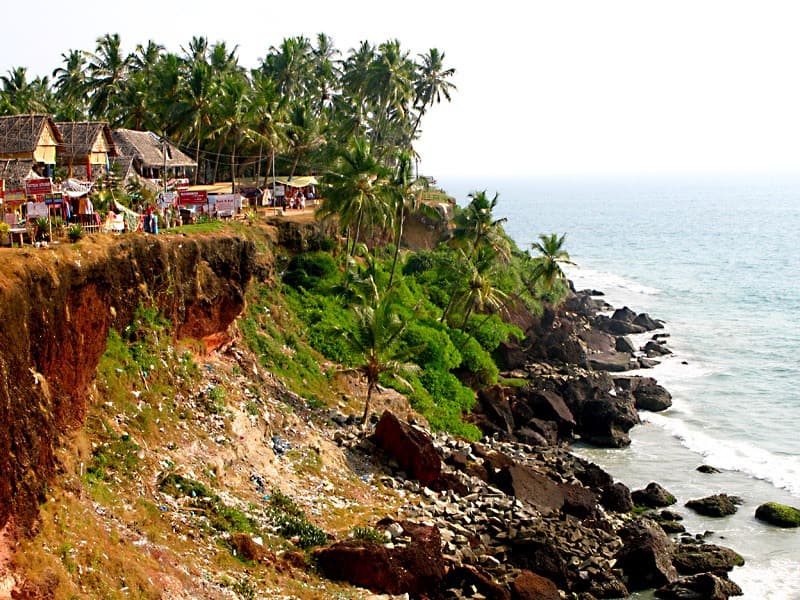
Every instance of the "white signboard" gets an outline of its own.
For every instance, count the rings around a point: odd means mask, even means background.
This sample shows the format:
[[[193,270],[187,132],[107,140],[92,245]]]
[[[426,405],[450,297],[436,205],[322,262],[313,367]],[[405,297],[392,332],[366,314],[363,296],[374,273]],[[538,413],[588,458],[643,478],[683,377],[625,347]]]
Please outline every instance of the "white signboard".
[[[173,192],[162,192],[159,196],[159,206],[163,208],[170,206],[174,204],[176,199],[176,194]]]
[[[216,202],[215,202],[217,214],[219,216],[232,216],[235,211],[235,194],[222,194],[216,196]]]
[[[49,214],[48,207],[46,203],[42,202],[28,202],[27,207],[26,218],[40,218],[38,217],[48,218]]]
[[[275,196],[278,197],[284,197],[285,195],[285,186],[281,185],[276,185],[275,188]]]

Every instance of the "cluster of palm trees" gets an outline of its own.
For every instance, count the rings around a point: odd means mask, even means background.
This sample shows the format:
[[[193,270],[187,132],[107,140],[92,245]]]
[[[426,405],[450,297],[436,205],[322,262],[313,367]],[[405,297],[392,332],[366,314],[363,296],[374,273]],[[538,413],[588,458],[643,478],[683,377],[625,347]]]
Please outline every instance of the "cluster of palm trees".
[[[413,152],[413,142],[419,136],[421,120],[432,105],[451,98],[453,69],[444,65],[444,53],[434,48],[414,59],[395,39],[375,45],[366,41],[344,54],[335,48],[331,37],[319,33],[313,41],[305,36],[290,37],[268,50],[255,69],[240,66],[236,49],[223,42],[211,43],[204,37],[195,37],[177,54],[152,41],[138,45],[130,55],[123,52],[119,34],[107,34],[97,40],[95,51],[71,50],[62,54],[62,65],[47,76],[29,80],[26,67],[13,68],[0,78],[0,114],[46,113],[61,121],[106,120],[113,128],[148,130],[167,137],[198,161],[200,176],[207,181],[244,175],[266,177],[276,160],[280,171],[293,175],[298,170],[317,173],[324,172],[334,156],[354,139],[363,139],[373,150],[377,160],[390,165],[400,151]]]

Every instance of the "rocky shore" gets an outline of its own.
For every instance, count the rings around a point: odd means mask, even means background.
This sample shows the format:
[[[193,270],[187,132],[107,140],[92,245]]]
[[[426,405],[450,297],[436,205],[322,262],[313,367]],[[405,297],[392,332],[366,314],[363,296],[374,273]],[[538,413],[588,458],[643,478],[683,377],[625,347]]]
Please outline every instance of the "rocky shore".
[[[703,542],[703,536],[685,532],[678,512],[666,510],[676,499],[655,482],[634,492],[595,465],[570,453],[569,444],[577,440],[608,447],[629,445],[628,431],[639,422],[638,410],[662,411],[671,405],[670,393],[652,378],[626,375],[627,370],[652,367],[661,355],[670,354],[661,322],[626,308],[614,310],[594,291],[574,292],[561,310],[548,310],[539,318],[518,307],[510,318],[526,332],[526,339],[502,346],[503,380],[519,382],[516,386],[497,385],[481,393],[473,418],[486,435],[482,443],[470,443],[439,434],[434,436],[415,423],[404,422],[387,411],[379,418],[372,435],[366,438],[341,415],[332,415],[341,427],[334,440],[351,455],[378,458],[386,469],[378,484],[404,492],[412,500],[396,518],[386,518],[374,525],[385,541],[346,540],[316,551],[315,560],[326,577],[359,585],[378,593],[424,598],[494,598],[498,599],[623,598],[635,591],[654,589],[658,598],[729,598],[742,592],[726,575],[745,562],[734,550]],[[637,349],[628,335],[649,333],[652,337]]]

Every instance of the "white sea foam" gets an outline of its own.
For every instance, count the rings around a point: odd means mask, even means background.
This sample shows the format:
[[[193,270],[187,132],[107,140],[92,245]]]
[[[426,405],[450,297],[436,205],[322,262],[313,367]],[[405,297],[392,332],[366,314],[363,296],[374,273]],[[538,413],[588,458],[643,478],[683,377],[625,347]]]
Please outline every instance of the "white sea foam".
[[[783,489],[796,496],[800,496],[800,456],[780,455],[755,446],[747,442],[718,439],[694,428],[684,420],[667,415],[655,413],[642,413],[642,419],[660,427],[679,440],[683,446],[704,457],[704,461],[719,469],[741,472],[757,479],[766,481],[779,488]]]
[[[602,290],[606,295],[616,299],[628,297],[632,294],[647,296],[653,296],[659,294],[661,290],[615,274],[576,265],[565,267],[565,274],[574,282],[576,289],[591,288]]]

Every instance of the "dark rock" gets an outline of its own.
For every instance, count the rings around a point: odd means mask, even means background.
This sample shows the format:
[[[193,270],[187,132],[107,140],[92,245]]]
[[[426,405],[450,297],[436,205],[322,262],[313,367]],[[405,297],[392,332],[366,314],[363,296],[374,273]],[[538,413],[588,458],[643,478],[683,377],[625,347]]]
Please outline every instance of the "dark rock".
[[[561,425],[570,427],[574,427],[576,423],[574,416],[566,404],[563,398],[554,392],[546,390],[528,389],[524,389],[524,395],[528,403],[533,409],[539,418],[555,421]]]
[[[659,484],[655,482],[650,482],[644,489],[633,491],[632,496],[633,500],[636,505],[643,506],[650,508],[657,508],[669,506],[673,504],[677,501],[675,497],[666,490]]]
[[[774,502],[769,502],[760,505],[756,510],[755,517],[758,519],[780,527],[789,528],[800,527],[800,509]]]
[[[646,343],[643,349],[647,356],[651,358],[660,356],[664,356],[672,354],[671,350],[659,343],[651,340]]]
[[[612,512],[624,513],[633,510],[634,504],[629,488],[621,483],[613,483],[615,484],[603,488],[600,500],[601,504],[608,510]]]
[[[501,429],[510,435],[514,428],[514,420],[509,402],[501,385],[494,385],[489,387],[481,389],[478,394],[479,406],[479,410],[485,414],[494,423]]]
[[[519,442],[533,446],[547,446],[554,443],[532,429],[527,427],[523,427],[515,430],[515,436]]]
[[[699,472],[706,474],[716,474],[720,473],[720,470],[712,466],[703,464],[697,467],[696,470]]]
[[[522,570],[520,574],[512,583],[511,587],[513,600],[560,600],[560,596],[559,591],[555,584],[550,579],[535,574],[528,570]]]
[[[530,538],[512,540],[510,560],[513,564],[519,567],[533,572],[552,581],[556,585],[561,588],[567,588],[570,577],[567,563],[553,543]]]
[[[649,525],[645,519],[633,523],[621,529],[619,533],[624,545],[617,555],[618,566],[622,569],[626,577],[629,589],[638,590],[662,586],[674,581],[679,577],[672,563],[671,549],[672,545],[664,532],[654,525]]]
[[[640,326],[644,327],[647,331],[651,331],[657,329],[663,329],[663,324],[660,322],[653,319],[646,313],[641,313],[634,318],[633,323]]]
[[[528,421],[528,427],[543,437],[548,443],[553,445],[557,443],[559,438],[559,429],[558,424],[554,421],[535,418]]]
[[[677,521],[682,521],[683,517],[681,514],[674,511],[666,510],[661,510],[658,517],[664,520]]]
[[[401,522],[403,534],[410,537],[411,541],[407,546],[389,549],[377,543],[354,541],[341,542],[314,551],[313,555],[320,570],[327,578],[342,581],[367,588],[374,592],[398,595],[406,593],[415,597],[432,595],[440,586],[445,574],[445,566],[441,551],[441,539],[437,528],[407,522]]]
[[[685,506],[704,516],[715,517],[721,517],[731,515],[737,512],[737,505],[742,504],[742,499],[738,497],[725,494],[717,494],[705,498],[692,500],[688,501]]]
[[[583,485],[571,484],[562,484],[558,486],[564,497],[564,503],[562,507],[563,512],[574,516],[580,519],[592,517],[597,514],[597,498],[593,491]]]
[[[657,598],[669,600],[725,600],[731,596],[740,596],[744,593],[737,584],[727,579],[708,573],[704,573],[684,578],[660,588],[654,592]]]
[[[636,319],[636,313],[626,306],[615,310],[610,319],[631,323]]]
[[[659,519],[656,521],[663,531],[668,534],[684,533],[687,529],[682,524],[676,521]]]
[[[441,473],[441,460],[431,438],[428,434],[405,423],[400,422],[392,413],[385,411],[381,417],[372,439],[377,446],[385,451],[395,459],[402,469],[425,485],[429,484],[439,478]]]
[[[605,332],[616,336],[634,334],[644,333],[646,329],[633,323],[610,318],[603,315],[598,315],[592,319],[592,325],[598,329]]]
[[[645,369],[653,368],[661,363],[660,361],[644,357],[639,357],[638,359],[639,367]]]
[[[601,354],[596,354],[588,356],[588,363],[591,368],[598,371],[617,372],[622,372],[630,370],[637,366],[638,362],[632,361],[630,355],[623,353],[605,353]]]
[[[647,410],[655,412],[665,410],[672,405],[671,394],[662,386],[657,383],[656,380],[650,377],[634,377],[630,379],[630,390],[635,400],[636,408],[642,410]],[[619,381],[620,380],[615,380],[615,384]]]
[[[614,484],[613,477],[600,467],[592,462],[580,460],[580,468],[575,470],[575,475],[578,480],[586,486],[595,489],[599,489],[608,487]]]
[[[633,426],[639,423],[639,419],[633,403],[632,399],[619,398],[607,394],[585,402],[580,409],[578,432],[585,441],[604,447],[621,447],[630,444],[630,439],[627,433]]]
[[[287,551],[282,554],[281,559],[282,561],[292,567],[307,571],[309,565],[308,565],[305,553],[298,551]]]
[[[559,510],[564,506],[565,500],[564,493],[551,479],[527,466],[515,464],[500,469],[496,474],[490,476],[491,481],[499,488],[505,492],[534,507],[545,514]]]
[[[522,349],[518,343],[502,341],[498,346],[496,353],[499,359],[499,363],[504,369],[511,370],[520,369],[524,367],[527,361],[527,357],[526,352]]]
[[[732,570],[736,566],[742,566],[745,562],[742,556],[731,549],[713,544],[682,543],[675,546],[673,554],[673,564],[681,575],[691,575],[708,572],[720,575]]]
[[[475,591],[480,594],[488,600],[511,600],[511,594],[506,588],[499,585],[493,581],[491,575],[479,567],[464,564],[451,568],[448,572],[442,587],[448,590],[459,590],[463,593],[465,592],[472,596]]]
[[[628,337],[624,336],[617,336],[616,339],[615,348],[617,351],[632,354],[636,352],[636,348]]]

